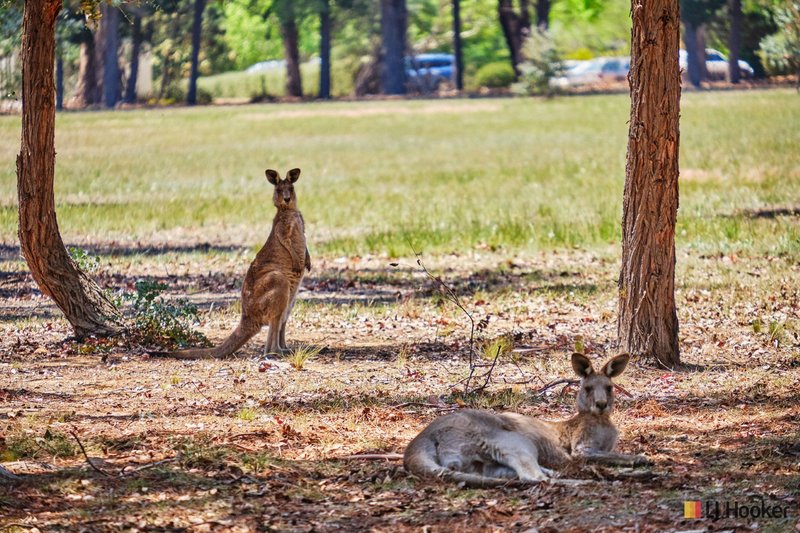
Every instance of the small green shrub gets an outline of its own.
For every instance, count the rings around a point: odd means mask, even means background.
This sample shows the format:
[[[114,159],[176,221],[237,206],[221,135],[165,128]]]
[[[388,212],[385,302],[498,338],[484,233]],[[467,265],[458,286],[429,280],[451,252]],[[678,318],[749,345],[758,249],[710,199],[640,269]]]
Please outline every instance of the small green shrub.
[[[210,91],[199,87],[197,89],[196,100],[197,104],[202,105],[209,105],[213,103],[213,96]]]
[[[478,70],[476,74],[476,79],[477,83],[480,87],[495,88],[505,88],[510,86],[515,80],[515,72],[511,65],[507,62],[494,62],[485,65]]]
[[[197,307],[182,299],[167,301],[160,294],[168,287],[164,284],[147,280],[138,280],[135,285],[135,292],[126,296],[126,300],[130,301],[134,313],[133,326],[134,333],[140,336],[142,342],[162,344],[166,342],[182,347],[192,344],[208,344],[206,337],[200,332],[196,331],[193,327],[198,321]]]
[[[543,94],[552,95],[556,90],[550,83],[552,79],[563,74],[565,70],[558,51],[549,33],[543,30],[536,30],[526,39],[523,49],[525,60],[519,67],[521,73],[519,82],[514,84],[512,88],[516,94],[525,95]]]
[[[92,255],[84,249],[76,247],[69,247],[68,251],[72,259],[77,265],[80,270],[89,273],[93,272],[99,269],[100,265],[100,261],[98,257]]]

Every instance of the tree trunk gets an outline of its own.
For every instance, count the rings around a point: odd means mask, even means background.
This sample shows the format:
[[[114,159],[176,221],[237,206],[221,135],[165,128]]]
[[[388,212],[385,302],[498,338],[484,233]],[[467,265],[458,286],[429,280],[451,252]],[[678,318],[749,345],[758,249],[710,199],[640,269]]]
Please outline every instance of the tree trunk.
[[[631,109],[622,220],[622,263],[619,281],[619,306],[618,329],[620,349],[633,355],[651,359],[661,366],[672,368],[680,364],[677,317],[674,292],[675,248],[674,236],[678,203],[680,78],[678,60],[680,19],[678,2],[671,0],[632,0],[632,50],[630,78]]]
[[[205,0],[195,0],[192,40],[190,76],[187,97],[187,105],[196,105],[197,101],[197,79],[199,75],[198,67],[199,65],[199,54],[201,43],[202,21],[204,9],[206,4]]]
[[[22,251],[35,281],[43,293],[54,300],[74,329],[76,337],[83,338],[92,335],[110,335],[121,332],[119,313],[100,288],[80,270],[67,253],[60,235],[55,211],[54,184],[55,151],[54,144],[55,111],[53,66],[55,45],[54,32],[56,19],[61,8],[61,0],[25,0],[21,54],[22,74],[22,123],[21,150],[17,160],[19,215],[19,234]]]
[[[130,72],[126,88],[124,102],[132,104],[137,101],[136,86],[138,80],[139,56],[141,52],[142,36],[142,28],[141,30],[142,18],[140,14],[134,14],[132,33],[132,46],[130,64]]]
[[[454,80],[456,89],[459,91],[463,90],[463,71],[464,67],[463,58],[463,50],[461,36],[460,0],[452,0],[453,32],[453,44],[455,64],[455,75]]]
[[[690,83],[696,87],[700,87],[701,82],[703,78],[702,74],[704,69],[701,67],[700,50],[698,39],[698,28],[692,23],[688,22],[684,22],[684,42],[687,55],[687,75]],[[704,66],[705,60],[705,52],[703,49],[702,56],[702,63]]]
[[[281,22],[281,28],[287,72],[287,83],[286,87],[287,95],[295,97],[303,97],[301,73],[299,66],[299,39],[297,27],[293,12],[290,9],[289,12]]]
[[[331,95],[331,25],[330,0],[321,0],[323,2],[320,13],[320,66],[319,99],[330,99]]]
[[[520,0],[520,13],[518,14],[514,11],[513,0],[498,0],[498,14],[501,26],[510,54],[512,65],[517,76],[520,74],[519,66],[522,61],[522,49],[525,39],[530,33],[531,25],[529,11],[529,6],[527,0]]]
[[[549,29],[549,22],[551,7],[551,0],[538,0],[536,6],[536,20],[538,28],[545,30]]]
[[[389,95],[398,95],[405,94],[405,62],[406,40],[406,25],[407,17],[405,0],[381,0],[382,62],[381,78],[382,92]]]
[[[741,30],[743,18],[741,0],[729,0],[730,26],[730,31],[728,40],[729,52],[729,79],[731,83],[735,84],[739,83],[741,76],[739,65],[739,58],[741,43]]]
[[[63,110],[64,94],[64,66],[62,54],[59,54],[56,60],[56,108],[59,112]]]
[[[86,28],[83,33],[83,39],[80,46],[79,69],[78,83],[76,90],[76,99],[79,106],[88,106],[97,103],[96,89],[97,85],[97,73],[95,55],[95,38],[93,32]]]
[[[118,59],[119,39],[119,8],[103,3],[100,8],[102,15],[97,33],[96,59],[97,81],[97,101],[102,101],[106,107],[113,108],[120,99],[121,95],[120,84],[120,72]]]

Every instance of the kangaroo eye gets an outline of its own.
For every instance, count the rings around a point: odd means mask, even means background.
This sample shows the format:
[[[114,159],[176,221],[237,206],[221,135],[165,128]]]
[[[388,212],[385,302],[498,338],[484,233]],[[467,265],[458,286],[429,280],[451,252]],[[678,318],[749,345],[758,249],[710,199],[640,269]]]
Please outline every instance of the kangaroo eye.
[[[590,386],[586,386],[585,388],[584,386],[584,391],[588,394],[590,394],[592,391],[592,387]]]
[[[608,385],[610,386],[606,386],[606,390],[607,394],[611,394],[612,392],[612,386]]]

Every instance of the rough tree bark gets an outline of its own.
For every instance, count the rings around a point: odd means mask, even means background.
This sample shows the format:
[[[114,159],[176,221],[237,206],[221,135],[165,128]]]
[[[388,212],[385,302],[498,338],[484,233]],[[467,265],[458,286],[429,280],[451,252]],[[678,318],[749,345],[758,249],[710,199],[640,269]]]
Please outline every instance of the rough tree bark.
[[[622,221],[622,263],[619,281],[619,302],[618,333],[621,350],[653,360],[658,364],[670,368],[680,364],[678,337],[678,324],[674,294],[675,246],[674,237],[678,203],[680,78],[678,60],[680,19],[678,2],[674,0],[632,0],[632,50],[630,78],[631,107]]]
[[[54,146],[55,94],[53,70],[55,45],[54,32],[56,19],[61,7],[61,0],[25,0],[21,53],[22,75],[22,122],[21,149],[17,161],[19,216],[19,235],[22,251],[33,277],[43,294],[52,298],[73,327],[76,337],[83,338],[92,335],[110,335],[122,332],[121,319],[116,309],[97,285],[80,270],[70,257],[60,236],[55,210],[54,191],[55,150]]]
[[[196,105],[197,101],[197,81],[199,74],[199,54],[201,43],[202,21],[204,9],[206,4],[205,0],[195,0],[192,40],[191,59],[190,76],[187,94],[187,105]]]
[[[331,95],[331,23],[330,0],[322,0],[319,16],[320,24],[320,66],[319,99],[330,99]]]
[[[738,61],[739,61],[741,42],[741,31],[743,15],[742,10],[741,0],[729,0],[728,6],[730,17],[730,32],[728,37],[729,57],[729,81],[734,84],[740,83],[741,74]]]
[[[453,34],[453,44],[455,64],[455,75],[454,79],[456,89],[459,91],[463,90],[463,69],[464,69],[461,31],[460,0],[452,0]]]
[[[299,48],[299,39],[297,26],[294,13],[290,3],[287,3],[286,12],[281,16],[280,26],[284,49],[284,54],[286,63],[287,73],[286,89],[289,96],[298,97],[302,97],[303,93],[302,88],[302,83],[300,71]]]
[[[142,16],[139,14],[134,14],[132,33],[132,44],[130,64],[130,71],[127,83],[124,101],[127,103],[135,103],[137,99],[136,88],[138,79],[139,61],[139,56],[141,52],[141,46],[143,37],[141,25],[142,23]]]
[[[381,81],[382,93],[390,95],[399,95],[405,93],[405,68],[406,34],[407,13],[405,0],[381,0],[381,29],[382,35],[381,66]]]

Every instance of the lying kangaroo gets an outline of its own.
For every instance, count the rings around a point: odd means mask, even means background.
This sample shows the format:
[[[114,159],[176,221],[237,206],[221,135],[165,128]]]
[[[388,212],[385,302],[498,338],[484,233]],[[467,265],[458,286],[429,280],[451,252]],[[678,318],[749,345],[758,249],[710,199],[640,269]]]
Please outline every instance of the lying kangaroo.
[[[626,466],[640,466],[650,464],[645,456],[620,454],[612,451],[617,442],[618,432],[610,418],[614,397],[611,379],[621,374],[630,360],[627,354],[618,355],[606,363],[599,373],[595,372],[589,359],[578,353],[572,355],[572,367],[581,380],[577,399],[578,413],[569,419],[561,421],[546,421],[514,413],[499,413],[476,410],[463,410],[437,418],[410,442],[404,453],[404,467],[411,473],[425,477],[435,476],[473,487],[483,487],[503,485],[515,479],[525,482],[537,482],[548,478],[549,468],[560,468],[577,457],[591,461]]]
[[[277,210],[268,239],[248,269],[243,282],[241,304],[242,312],[240,322],[236,328],[223,343],[214,348],[192,349],[173,352],[151,352],[151,354],[185,359],[202,359],[223,358],[231,355],[261,330],[262,326],[269,326],[267,349],[269,353],[283,353],[288,350],[285,340],[285,329],[305,269],[311,271],[310,257],[306,244],[303,217],[297,207],[297,200],[293,185],[299,178],[301,170],[296,168],[289,171],[286,179],[281,180],[276,170],[266,170],[266,178],[274,187],[273,202]]]

